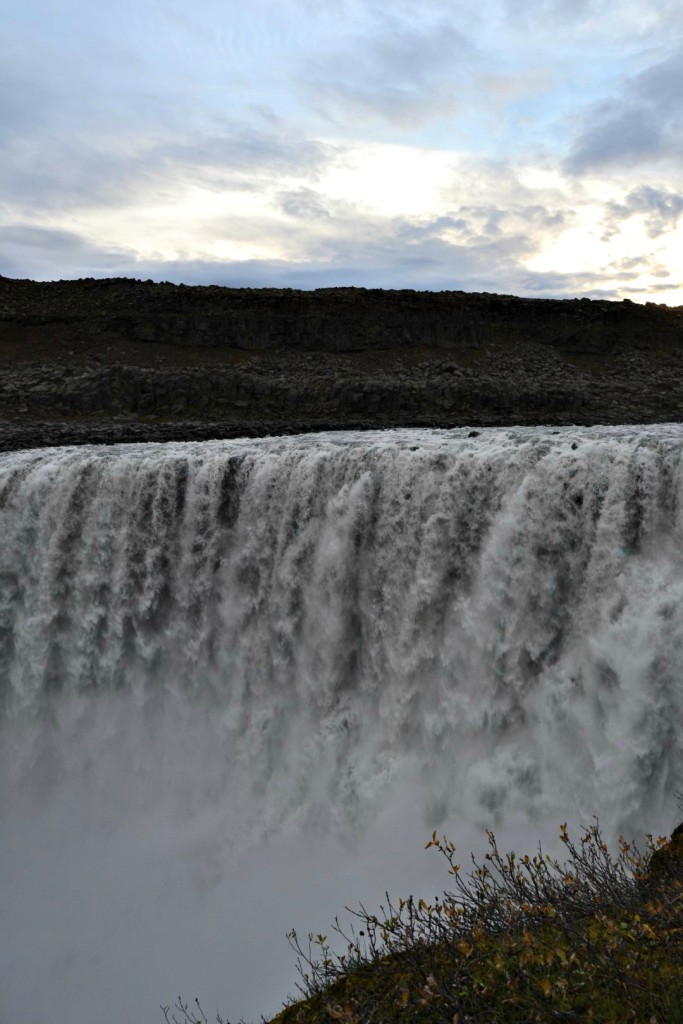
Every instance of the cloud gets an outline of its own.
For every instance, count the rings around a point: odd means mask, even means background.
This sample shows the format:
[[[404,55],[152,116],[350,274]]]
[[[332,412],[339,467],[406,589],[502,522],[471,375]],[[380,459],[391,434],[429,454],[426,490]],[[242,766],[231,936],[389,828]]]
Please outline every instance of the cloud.
[[[651,109],[634,104],[610,102],[601,105],[594,113],[592,126],[585,130],[574,145],[571,154],[564,163],[565,169],[573,174],[580,174],[609,164],[640,163],[660,155],[666,147],[661,125]]]
[[[503,0],[490,4],[468,0],[324,0],[205,0],[193,10],[175,0],[155,0],[151,7],[126,0],[115,10],[76,0],[62,10],[30,0],[10,11],[9,42],[0,69],[0,219],[9,225],[4,237],[4,272],[47,277],[118,273],[206,281],[237,273],[248,283],[341,281],[564,294],[601,286],[574,266],[604,274],[611,284],[656,281],[666,263],[674,270],[683,191],[683,46],[676,48],[683,17],[680,0],[643,5],[641,0]],[[626,265],[637,256],[628,246],[635,233],[649,263]]]
[[[625,82],[621,96],[600,102],[588,112],[583,129],[576,139],[563,165],[569,174],[589,173],[612,166],[619,168],[672,158],[680,159],[683,154],[683,107],[680,102],[683,91],[683,46],[665,60],[658,62]]]
[[[660,0],[655,4],[645,4],[640,0],[524,0],[523,5],[517,0],[504,0],[503,7],[514,26],[521,24],[530,29],[539,27],[544,31],[560,26],[565,33],[578,32],[591,39],[601,34],[613,41],[624,36],[630,41],[635,37],[642,41],[652,38],[657,40],[663,30],[669,34],[681,23],[681,9],[679,0]]]
[[[525,263],[543,248],[547,222],[558,224],[556,211],[540,206],[510,208],[483,205],[462,208],[438,217],[353,217],[350,206],[343,217],[341,208],[318,220],[296,216],[296,252],[286,258],[223,260],[202,255],[169,259],[147,258],[129,248],[100,245],[76,233],[16,224],[0,233],[0,274],[13,277],[31,276],[41,279],[120,276],[190,284],[216,284],[237,287],[285,287],[304,288],[344,286],[437,290],[454,289],[558,298],[579,295],[616,299],[627,293],[636,297],[675,292],[681,284],[653,280],[669,274],[653,256],[625,258],[606,267],[578,271],[530,270]],[[284,220],[277,229],[289,240],[293,230]],[[304,202],[312,197],[295,195],[295,200]]]
[[[476,54],[472,43],[449,22],[440,21],[426,28],[403,24],[383,24],[380,32],[371,38],[358,37],[344,50],[309,63],[304,84],[305,89],[319,110],[334,121],[370,115],[400,127],[414,127],[432,119],[455,113],[461,106],[461,90],[458,86]]]
[[[22,135],[33,127],[44,125],[47,120],[43,104],[44,97],[42,87],[26,72],[11,69],[6,62],[0,69],[0,147],[18,135]]]
[[[66,211],[95,205],[132,204],[146,196],[148,202],[157,195],[172,192],[183,184],[223,191],[255,191],[264,187],[264,180],[290,175],[315,179],[336,151],[332,145],[288,134],[278,128],[267,130],[245,124],[225,122],[219,131],[209,134],[198,130],[192,133],[165,133],[165,137],[102,135],[96,139],[80,136],[59,137],[49,131],[8,140],[0,149],[0,192],[15,209],[34,212],[41,210]]]
[[[554,24],[559,21],[566,27],[568,22],[575,23],[580,23],[591,17],[598,17],[611,0],[526,0],[522,6],[518,0],[504,0],[503,6],[511,20],[528,25],[540,22]]]
[[[648,238],[655,239],[666,233],[676,229],[683,214],[683,194],[668,191],[650,186],[643,185],[629,193],[622,203],[613,202],[607,203],[603,240],[608,240],[620,232],[622,222],[636,216],[642,216]]]
[[[660,278],[671,278],[671,272],[659,261],[655,255],[639,255],[632,257],[625,257],[611,262],[604,270],[612,277],[617,277],[622,281],[642,278],[644,273]]]
[[[289,216],[299,219],[312,220],[329,219],[331,216],[329,199],[327,202],[317,191],[307,188],[300,188],[296,190],[281,192],[279,196],[279,204],[283,212]]]
[[[214,283],[237,286],[281,286],[306,288],[341,285],[395,288],[405,287],[560,294],[557,275],[529,275],[522,263],[540,249],[547,222],[556,223],[556,213],[539,205],[510,210],[484,205],[461,208],[449,214],[433,217],[392,217],[359,215],[350,204],[322,206],[313,190],[302,189],[278,195],[279,203],[290,206],[292,217],[298,222],[294,233],[286,220],[269,226],[271,239],[293,247],[289,258],[221,260],[202,255],[169,259],[147,258],[129,248],[100,245],[77,233],[16,224],[0,232],[0,273],[9,276],[34,276],[44,279],[89,276],[124,276],[200,284]],[[215,225],[218,234],[235,235],[232,225]]]
[[[537,253],[545,242],[549,234],[558,231],[565,225],[566,217],[562,211],[550,210],[539,204],[523,206],[512,203],[508,206],[489,205],[461,206],[448,215],[416,222],[403,222],[400,231],[400,237],[414,242],[427,239],[440,239],[448,244],[466,250],[473,261],[480,260],[482,268],[487,260],[499,270],[511,261],[515,265]]]
[[[331,145],[276,128],[268,131],[243,123],[226,122],[220,131],[210,134],[188,134],[185,138],[170,140],[150,149],[145,156],[146,163],[155,166],[165,165],[186,166],[194,172],[203,168],[211,168],[231,173],[238,172],[249,176],[261,174],[302,174],[315,176],[334,155],[335,147]]]
[[[99,246],[74,231],[16,223],[0,227],[0,272],[3,276],[20,278],[29,277],[44,280],[54,280],[62,277],[103,276],[121,273],[121,268],[135,266],[135,252],[129,249]]]

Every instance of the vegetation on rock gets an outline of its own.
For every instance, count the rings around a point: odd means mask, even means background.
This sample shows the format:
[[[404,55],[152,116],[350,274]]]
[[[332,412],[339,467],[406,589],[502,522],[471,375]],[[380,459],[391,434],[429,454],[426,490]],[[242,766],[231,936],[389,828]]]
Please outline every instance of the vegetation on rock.
[[[473,869],[464,874],[456,860],[456,845],[433,834],[428,845],[445,856],[453,887],[432,904],[411,898],[388,902],[377,915],[360,906],[346,930],[336,921],[334,930],[347,941],[345,953],[334,954],[325,935],[310,936],[304,948],[294,932],[288,937],[298,956],[301,998],[285,1007],[270,1024],[437,1024],[525,1024],[554,1021],[635,1022],[646,1024],[681,1024],[683,1020],[683,825],[676,829],[670,842],[648,836],[644,853],[621,837],[617,855],[610,854],[596,819],[574,843],[564,824],[559,834],[568,854],[564,864],[543,854],[519,857],[500,853],[493,833],[488,833],[489,851],[481,864],[472,856]],[[206,1024],[199,1002],[193,1009],[179,1001],[174,1010],[164,1008],[168,1024]]]

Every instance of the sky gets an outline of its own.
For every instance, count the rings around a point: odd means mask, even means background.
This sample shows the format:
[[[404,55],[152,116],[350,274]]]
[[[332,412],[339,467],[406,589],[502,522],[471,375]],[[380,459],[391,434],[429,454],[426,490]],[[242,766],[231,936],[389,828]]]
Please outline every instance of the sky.
[[[39,279],[122,276],[198,284],[293,287],[353,286],[482,291],[544,297],[590,296],[683,305],[683,6],[679,0],[265,0],[122,0],[100,5],[89,0],[0,0],[0,275]]]

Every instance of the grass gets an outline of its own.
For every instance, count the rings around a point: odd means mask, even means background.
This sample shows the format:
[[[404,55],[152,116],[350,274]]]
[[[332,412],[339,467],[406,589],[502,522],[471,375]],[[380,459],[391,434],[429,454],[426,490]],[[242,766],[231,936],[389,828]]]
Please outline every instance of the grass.
[[[287,1005],[270,1024],[525,1024],[556,1021],[592,1021],[598,1024],[683,1024],[683,849],[648,836],[644,853],[620,838],[618,854],[610,853],[596,821],[574,843],[564,825],[559,833],[568,855],[563,864],[548,857],[540,849],[534,857],[500,853],[493,833],[488,833],[489,850],[481,864],[472,856],[472,869],[464,874],[456,860],[456,845],[433,834],[428,846],[445,857],[452,888],[432,904],[411,898],[387,902],[378,915],[361,907],[353,913],[348,929],[335,922],[335,931],[346,941],[345,953],[333,953],[325,935],[309,936],[304,947],[293,931],[288,938],[298,957],[300,999]],[[168,1024],[207,1024],[198,1001],[194,1010],[179,1001],[174,1010],[163,1008]]]

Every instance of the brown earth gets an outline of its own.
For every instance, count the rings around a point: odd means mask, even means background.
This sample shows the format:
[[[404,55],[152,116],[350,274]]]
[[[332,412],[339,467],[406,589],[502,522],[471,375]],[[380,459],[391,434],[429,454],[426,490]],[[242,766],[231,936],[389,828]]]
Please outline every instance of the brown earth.
[[[487,294],[371,290],[344,288],[309,291],[180,286],[120,279],[41,283],[0,278],[0,450],[48,444],[245,436],[329,429],[422,426],[637,423],[683,420],[683,308],[596,300],[539,300]]]

